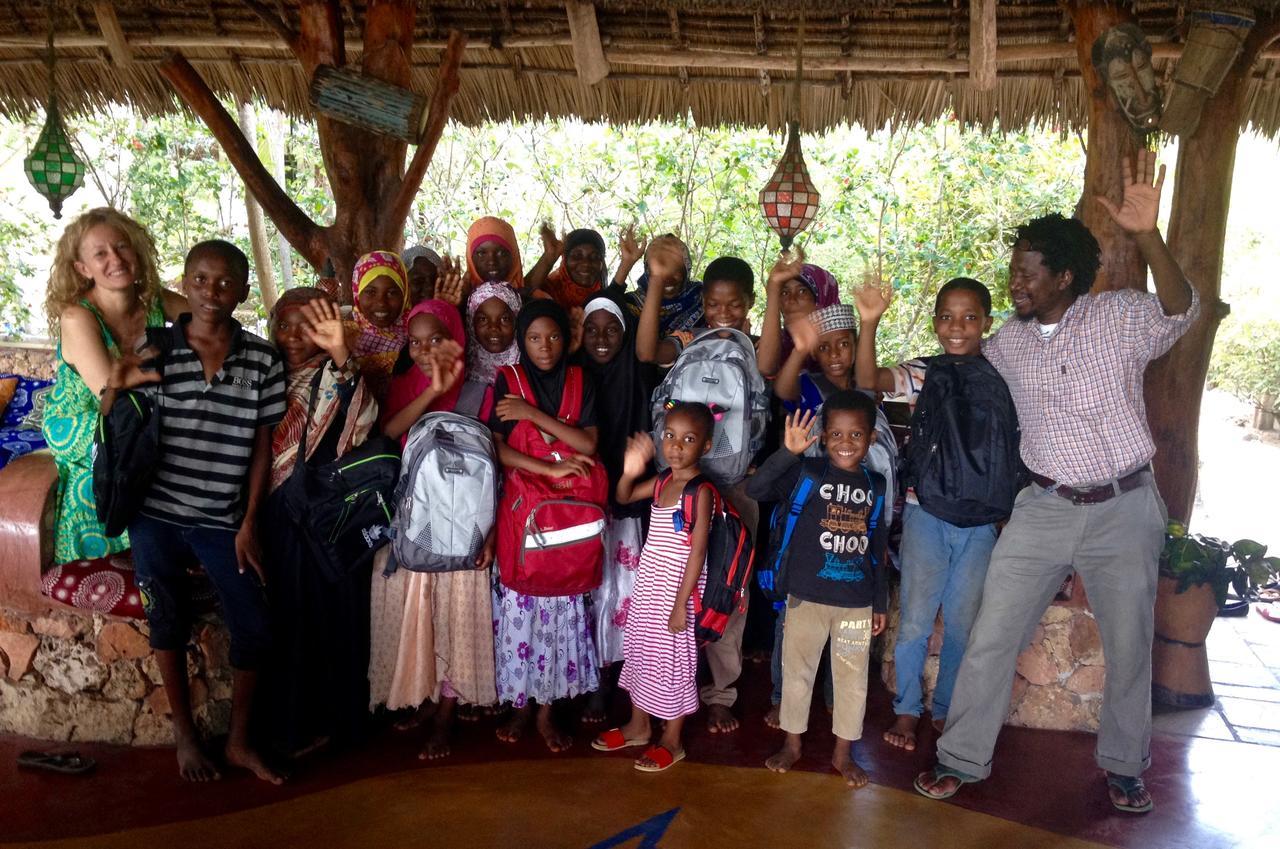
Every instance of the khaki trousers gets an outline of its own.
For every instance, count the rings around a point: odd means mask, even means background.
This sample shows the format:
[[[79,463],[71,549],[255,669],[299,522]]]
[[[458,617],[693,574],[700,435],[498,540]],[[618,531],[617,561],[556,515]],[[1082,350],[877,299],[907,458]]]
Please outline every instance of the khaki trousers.
[[[851,741],[861,738],[866,701],[869,653],[872,627],[872,607],[845,608],[804,601],[789,595],[783,637],[783,681],[780,720],[781,728],[789,733],[803,734],[807,729],[815,678],[825,645],[831,643],[831,665],[834,688],[833,732],[839,738]]]

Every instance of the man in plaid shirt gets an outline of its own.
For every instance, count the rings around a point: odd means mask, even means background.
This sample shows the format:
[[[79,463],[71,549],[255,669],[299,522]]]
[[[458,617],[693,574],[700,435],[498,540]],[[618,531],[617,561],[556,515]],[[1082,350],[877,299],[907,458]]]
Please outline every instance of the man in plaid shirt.
[[[1021,453],[1034,481],[1018,495],[1011,517],[992,554],[979,613],[961,665],[935,768],[916,777],[916,789],[930,798],[949,798],[960,786],[989,776],[995,741],[1006,715],[1017,656],[1065,577],[1074,569],[1082,578],[1101,633],[1107,669],[1095,758],[1105,774],[1113,807],[1138,814],[1154,806],[1140,776],[1150,763],[1151,705],[1151,653],[1158,558],[1164,542],[1166,514],[1149,467],[1155,451],[1143,403],[1143,376],[1148,362],[1164,354],[1198,317],[1200,303],[1156,227],[1164,165],[1155,174],[1155,153],[1141,151],[1135,170],[1126,163],[1122,205],[1096,199],[1137,245],[1154,278],[1156,293],[1128,289],[1089,294],[1101,259],[1098,243],[1082,222],[1051,214],[1019,227],[1011,256],[1009,289],[1017,315],[984,345],[984,354],[1007,382],[1021,420]]]

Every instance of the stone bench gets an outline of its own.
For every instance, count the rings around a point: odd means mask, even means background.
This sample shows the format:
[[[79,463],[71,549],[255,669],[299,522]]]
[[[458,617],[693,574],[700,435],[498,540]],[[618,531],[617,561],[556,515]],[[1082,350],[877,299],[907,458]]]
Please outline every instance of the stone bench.
[[[1061,593],[1044,613],[1029,642],[1018,658],[1007,719],[1008,724],[1042,729],[1096,731],[1099,723],[1104,674],[1101,638],[1081,583],[1073,576],[1069,593]],[[891,692],[895,689],[893,653],[899,624],[897,594],[893,592],[887,627],[878,648],[882,679]],[[937,677],[942,636],[942,621],[940,613],[930,642],[924,677],[925,705],[930,706]]]

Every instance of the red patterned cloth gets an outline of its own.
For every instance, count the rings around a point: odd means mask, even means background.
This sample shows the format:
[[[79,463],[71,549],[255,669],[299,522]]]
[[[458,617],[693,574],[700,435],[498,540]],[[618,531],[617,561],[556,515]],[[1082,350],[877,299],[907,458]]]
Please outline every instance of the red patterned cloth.
[[[55,601],[82,610],[141,620],[145,617],[130,554],[125,552],[100,559],[73,561],[59,565],[43,574],[41,592]]]

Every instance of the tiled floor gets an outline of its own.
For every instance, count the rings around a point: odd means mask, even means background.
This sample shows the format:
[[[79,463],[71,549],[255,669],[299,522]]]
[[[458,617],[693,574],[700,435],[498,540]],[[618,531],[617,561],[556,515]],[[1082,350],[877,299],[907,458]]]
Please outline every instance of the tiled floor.
[[[1172,735],[1198,737],[1274,746],[1280,746],[1280,625],[1267,621],[1252,609],[1247,617],[1233,618],[1221,617],[1216,620],[1207,641],[1211,677],[1217,698],[1214,706],[1199,710],[1160,713],[1154,717],[1154,731]]]

